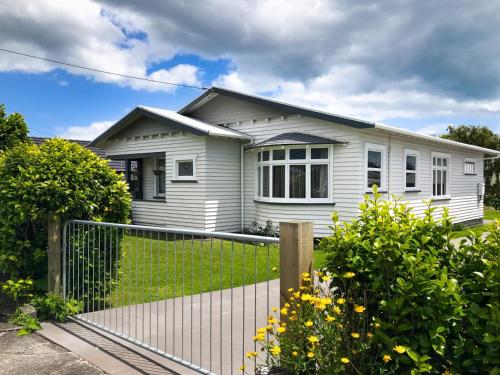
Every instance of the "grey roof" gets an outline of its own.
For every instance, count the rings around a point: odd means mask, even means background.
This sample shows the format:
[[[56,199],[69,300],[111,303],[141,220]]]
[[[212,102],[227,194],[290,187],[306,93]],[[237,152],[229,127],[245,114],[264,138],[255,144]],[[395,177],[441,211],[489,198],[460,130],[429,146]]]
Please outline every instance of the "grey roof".
[[[186,114],[193,111],[197,108],[203,105],[212,98],[218,94],[242,100],[275,108],[287,114],[299,114],[313,118],[334,122],[338,124],[344,125],[360,129],[372,128],[376,125],[374,123],[345,116],[338,115],[322,111],[282,102],[277,100],[261,96],[244,93],[220,87],[214,86],[206,91],[187,105],[177,112],[180,114]]]
[[[308,134],[295,132],[291,132],[289,133],[284,133],[277,135],[255,144],[250,145],[246,148],[252,148],[269,146],[288,145],[296,145],[319,144],[344,144],[347,142],[343,142],[330,138]]]
[[[145,117],[155,120],[162,124],[176,128],[181,130],[190,132],[196,135],[207,135],[224,137],[243,140],[250,140],[252,137],[241,132],[221,126],[203,122],[199,120],[182,115],[176,112],[164,109],[144,106],[139,105],[108,129],[91,142],[90,145],[94,146],[116,134],[130,125],[140,118]]]
[[[68,139],[68,141],[78,144],[86,148],[94,153],[98,156],[104,159],[107,159],[105,150],[101,148],[93,146],[90,146],[90,141],[86,140],[78,140]],[[125,171],[125,162],[122,160],[112,160],[108,159],[110,166],[117,171],[121,172]],[[30,137],[31,141],[38,146],[47,140],[52,138],[44,137]]]

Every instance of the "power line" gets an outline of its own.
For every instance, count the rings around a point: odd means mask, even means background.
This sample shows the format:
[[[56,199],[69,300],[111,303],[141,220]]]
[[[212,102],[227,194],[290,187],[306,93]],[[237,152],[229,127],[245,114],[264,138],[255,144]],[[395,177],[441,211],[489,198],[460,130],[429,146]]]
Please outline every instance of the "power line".
[[[127,78],[150,82],[181,87],[203,90],[209,89],[205,87],[196,86],[192,85],[169,82],[156,80],[147,78],[134,76],[102,70],[69,63],[57,60],[50,59],[37,56],[16,51],[10,50],[4,48],[0,48],[0,51],[32,58],[53,63],[90,71],[106,74]]]

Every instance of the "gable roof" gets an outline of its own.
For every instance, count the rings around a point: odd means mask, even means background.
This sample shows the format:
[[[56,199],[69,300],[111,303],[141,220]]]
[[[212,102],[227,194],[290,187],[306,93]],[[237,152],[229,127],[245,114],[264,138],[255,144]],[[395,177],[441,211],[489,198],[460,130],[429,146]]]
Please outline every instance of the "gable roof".
[[[220,87],[214,86],[195,99],[180,110],[178,114],[187,114],[203,106],[218,95],[221,95],[274,108],[288,114],[299,114],[313,118],[329,121],[359,129],[376,129],[381,131],[405,136],[425,141],[449,145],[450,146],[459,147],[491,155],[500,155],[500,151],[490,149],[463,143],[423,134],[383,124],[361,120],[350,117],[338,115],[322,111],[291,104],[265,97],[241,92]]]
[[[284,133],[277,135],[255,144],[251,144],[246,147],[251,148],[269,146],[275,146],[296,145],[319,144],[346,144],[343,142],[330,138],[308,134],[295,132],[289,133]]]
[[[137,106],[137,107],[92,141],[88,146],[94,146],[116,134],[127,127],[140,118],[145,117],[152,119],[166,125],[198,135],[207,135],[225,137],[244,140],[249,140],[253,137],[243,133],[217,125],[210,124],[185,116],[176,112],[164,109],[144,106]]]

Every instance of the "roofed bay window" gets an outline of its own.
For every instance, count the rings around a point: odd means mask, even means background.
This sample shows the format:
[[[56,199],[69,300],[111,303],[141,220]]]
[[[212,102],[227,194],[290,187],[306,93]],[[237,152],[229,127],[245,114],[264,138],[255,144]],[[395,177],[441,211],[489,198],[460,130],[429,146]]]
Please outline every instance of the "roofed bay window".
[[[330,145],[279,146],[258,151],[257,158],[257,179],[256,200],[263,201],[287,203],[316,202],[331,202],[332,198],[330,179],[332,150]]]

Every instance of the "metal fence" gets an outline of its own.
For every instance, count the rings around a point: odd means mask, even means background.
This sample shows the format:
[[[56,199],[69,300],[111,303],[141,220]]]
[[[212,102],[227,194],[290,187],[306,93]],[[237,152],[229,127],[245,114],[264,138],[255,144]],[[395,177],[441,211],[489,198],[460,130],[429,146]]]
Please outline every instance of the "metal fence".
[[[83,311],[76,318],[173,360],[203,374],[227,374],[240,373],[239,367],[244,363],[250,371],[257,364],[245,358],[245,352],[258,350],[252,338],[257,328],[265,325],[271,307],[279,306],[279,239],[275,238],[238,234],[72,220],[65,224],[63,236],[63,293],[66,299],[72,298],[82,302]]]

